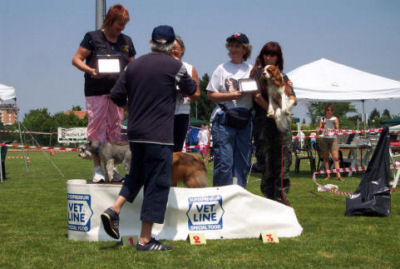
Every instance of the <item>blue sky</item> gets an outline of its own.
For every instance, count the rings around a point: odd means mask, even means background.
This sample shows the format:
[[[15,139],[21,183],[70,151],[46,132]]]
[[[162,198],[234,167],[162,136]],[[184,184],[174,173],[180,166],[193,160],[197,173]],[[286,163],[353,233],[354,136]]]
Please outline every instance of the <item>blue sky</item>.
[[[211,74],[218,64],[228,61],[225,39],[234,32],[243,32],[248,36],[253,47],[253,56],[247,61],[253,64],[255,58],[264,43],[272,40],[277,41],[282,45],[285,62],[284,71],[288,72],[299,66],[322,58],[326,58],[365,71],[400,81],[400,0],[282,0],[278,1],[258,0],[220,0],[216,1],[206,0],[201,1],[179,0],[158,1],[154,0],[122,1],[113,1],[107,0],[107,7],[120,2],[129,9],[131,19],[124,32],[132,38],[139,56],[149,52],[148,43],[153,27],[162,24],[172,25],[177,33],[181,35],[187,48],[184,60],[194,65],[201,76],[205,73]],[[52,0],[31,1],[13,0],[0,0],[0,83],[14,86],[17,93],[17,103],[23,115],[31,109],[47,107],[51,113],[67,110],[74,105],[85,107],[83,89],[83,74],[71,65],[71,60],[86,32],[95,29],[95,0],[70,0],[66,1]],[[400,114],[400,99],[387,101],[366,101],[366,111],[370,112],[375,106],[381,113],[386,107],[394,114]],[[301,104],[294,111],[295,116],[308,119],[305,113],[305,107]],[[355,102],[356,107],[361,111],[361,102]]]

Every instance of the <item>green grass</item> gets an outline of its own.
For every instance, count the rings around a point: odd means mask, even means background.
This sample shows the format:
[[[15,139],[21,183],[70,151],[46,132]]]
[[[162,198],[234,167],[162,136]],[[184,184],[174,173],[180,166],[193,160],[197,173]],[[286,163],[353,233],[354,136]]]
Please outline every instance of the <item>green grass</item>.
[[[280,238],[280,244],[263,244],[260,239],[208,240],[205,246],[191,246],[187,241],[173,241],[167,242],[174,247],[174,251],[163,253],[137,253],[134,248],[123,247],[113,242],[89,242],[68,240],[67,220],[66,181],[70,179],[85,179],[91,177],[92,165],[90,161],[80,159],[76,153],[56,153],[53,158],[47,153],[28,153],[31,160],[27,174],[22,159],[6,159],[7,179],[0,187],[0,268],[195,268],[258,268],[268,266],[272,268],[305,268],[309,267],[338,268],[400,268],[400,194],[396,191],[392,196],[391,216],[386,218],[372,217],[344,217],[345,197],[327,193],[317,193],[305,163],[299,174],[292,173],[289,199],[304,230],[301,236],[294,238]],[[338,185],[341,191],[353,192],[359,184],[361,174],[346,178],[343,183],[333,179],[330,183]],[[258,174],[253,174],[249,179],[248,190],[261,196],[259,188],[260,182]],[[21,153],[9,152],[7,156],[21,156]],[[210,181],[211,186],[212,166],[208,166]],[[59,168],[64,177],[53,167],[52,162]]]

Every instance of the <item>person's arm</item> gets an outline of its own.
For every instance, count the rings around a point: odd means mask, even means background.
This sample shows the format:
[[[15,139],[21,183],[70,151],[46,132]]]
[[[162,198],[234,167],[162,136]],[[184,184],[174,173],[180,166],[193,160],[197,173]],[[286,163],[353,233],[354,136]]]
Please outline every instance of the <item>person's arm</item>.
[[[260,92],[258,92],[253,95],[253,100],[262,108],[267,111],[268,109],[268,103],[264,98]]]
[[[185,67],[184,68],[183,64],[177,75],[180,78],[176,81],[178,81],[177,85],[178,83],[179,88],[183,95],[187,96],[191,96],[196,94],[197,86],[197,84],[188,74]]]
[[[91,55],[91,51],[87,49],[80,46],[77,51],[73,57],[72,62],[72,64],[80,70],[84,72],[89,74],[94,77],[98,76],[98,75],[95,68],[92,68],[85,63],[84,60]]]
[[[335,128],[338,129],[339,129],[339,120],[337,116],[335,119]]]
[[[192,79],[196,82],[197,88],[196,86],[196,91],[193,95],[189,97],[191,101],[196,101],[200,99],[200,93],[199,80],[197,71],[193,66],[192,69],[192,77],[191,75]]]
[[[321,118],[319,122],[318,128],[321,129],[323,128],[323,119]]]
[[[214,92],[208,91],[207,94],[208,99],[218,102],[227,101],[236,100],[240,99],[243,95],[243,93],[239,91],[229,92]]]

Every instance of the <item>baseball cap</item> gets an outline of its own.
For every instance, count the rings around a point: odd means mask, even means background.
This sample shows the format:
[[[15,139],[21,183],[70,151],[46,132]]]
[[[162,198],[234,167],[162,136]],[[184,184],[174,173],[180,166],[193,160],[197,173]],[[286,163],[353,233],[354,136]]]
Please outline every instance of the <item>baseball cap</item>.
[[[249,44],[249,40],[248,38],[245,34],[241,33],[236,33],[232,35],[226,39],[227,42],[231,42],[236,41],[242,44]]]
[[[160,44],[169,44],[175,41],[175,34],[173,29],[171,26],[165,25],[161,25],[154,28],[152,34],[152,42]]]

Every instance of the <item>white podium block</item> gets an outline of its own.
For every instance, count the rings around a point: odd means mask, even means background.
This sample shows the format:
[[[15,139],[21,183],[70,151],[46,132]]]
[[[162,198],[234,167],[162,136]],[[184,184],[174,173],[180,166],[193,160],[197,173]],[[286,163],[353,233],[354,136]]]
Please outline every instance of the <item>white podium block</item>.
[[[293,208],[251,193],[237,185],[194,189],[171,187],[164,224],[153,224],[153,234],[157,239],[172,240],[186,240],[189,233],[203,233],[207,239],[258,238],[261,231],[275,231],[278,237],[295,237],[301,234],[302,228],[298,222]],[[105,233],[101,223],[100,214],[106,209],[112,205],[120,190],[121,185],[105,184],[87,184],[86,180],[67,180],[68,237],[73,240],[96,241],[109,241],[114,240]],[[126,203],[120,214],[120,236],[140,234],[141,223],[140,214],[143,196],[142,190],[133,203]]]

